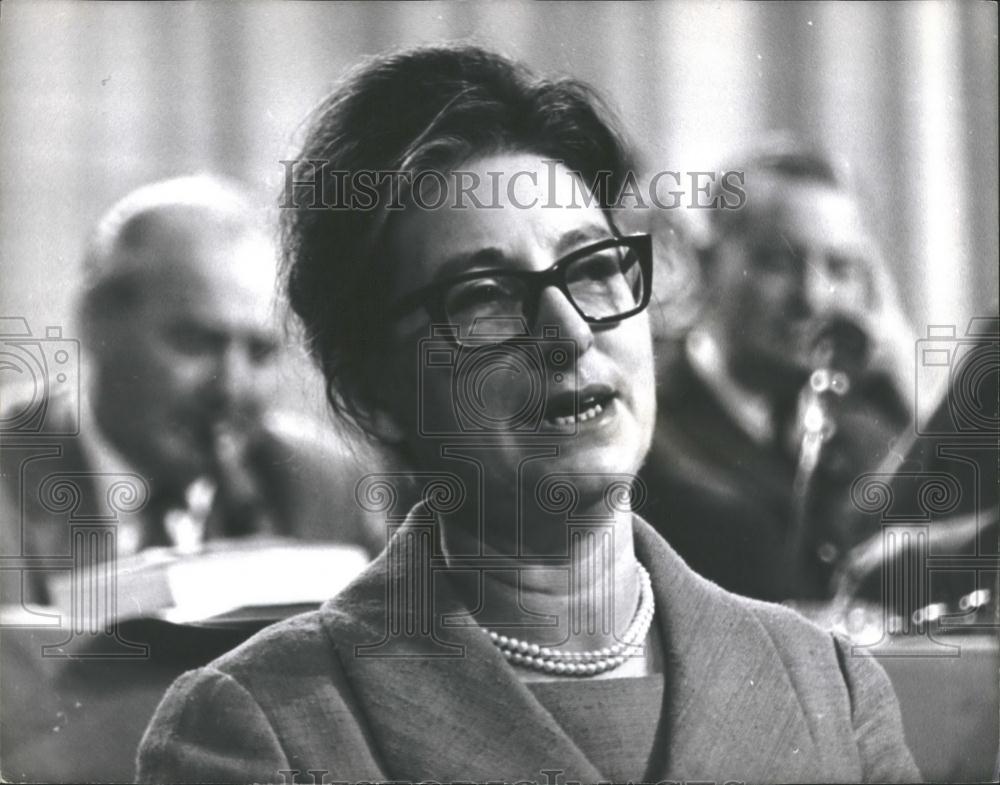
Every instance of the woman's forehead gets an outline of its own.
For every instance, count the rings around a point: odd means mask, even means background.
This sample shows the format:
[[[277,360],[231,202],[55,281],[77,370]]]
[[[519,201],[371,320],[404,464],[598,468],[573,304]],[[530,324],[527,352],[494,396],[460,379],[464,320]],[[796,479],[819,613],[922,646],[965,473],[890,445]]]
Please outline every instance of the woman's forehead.
[[[461,209],[487,209],[508,208],[523,210],[536,204],[547,209],[582,207],[590,200],[584,198],[584,183],[563,161],[526,152],[501,152],[473,158],[464,162],[449,173],[449,186],[456,190],[449,206]]]
[[[610,236],[610,227],[604,213],[587,195],[579,178],[561,163],[524,154],[490,156],[469,162],[444,175],[449,189],[464,184],[464,189],[449,190],[448,202],[431,209],[412,204],[390,226],[388,247],[399,263],[422,283],[446,273],[462,272],[463,260],[489,257],[532,266],[536,256],[545,267],[555,260],[539,258],[562,255],[587,242]]]

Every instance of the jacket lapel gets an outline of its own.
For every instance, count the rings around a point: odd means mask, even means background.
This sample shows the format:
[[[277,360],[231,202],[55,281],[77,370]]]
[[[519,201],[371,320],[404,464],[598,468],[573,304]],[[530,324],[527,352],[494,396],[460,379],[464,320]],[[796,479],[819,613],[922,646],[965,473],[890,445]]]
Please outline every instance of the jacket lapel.
[[[666,649],[666,704],[661,723],[668,751],[663,772],[656,772],[656,779],[692,780],[793,781],[809,778],[809,772],[823,771],[822,745],[817,744],[781,656],[772,638],[745,601],[729,594],[692,572],[669,546],[648,524],[637,517],[634,531],[637,555],[651,574],[657,605],[657,617]]]
[[[559,770],[564,781],[595,782],[604,779],[510,667],[472,619],[441,568],[444,563],[429,557],[429,549],[411,548],[413,536],[426,527],[413,527],[409,521],[359,579],[323,608],[324,622],[377,748],[377,754],[388,777],[408,780],[546,782],[544,770]],[[434,587],[425,596],[433,600],[422,606],[421,585],[427,586],[428,578]],[[420,550],[428,556],[416,564],[408,557]]]

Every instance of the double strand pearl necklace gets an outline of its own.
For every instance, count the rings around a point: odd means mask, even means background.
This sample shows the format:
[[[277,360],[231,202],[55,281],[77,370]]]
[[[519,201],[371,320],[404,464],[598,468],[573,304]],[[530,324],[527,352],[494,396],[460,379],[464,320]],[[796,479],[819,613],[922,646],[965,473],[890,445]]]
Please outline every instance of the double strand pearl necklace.
[[[635,617],[621,640],[606,648],[580,652],[563,652],[503,635],[484,627],[483,630],[510,663],[551,674],[582,677],[591,676],[618,668],[630,657],[641,653],[642,646],[651,626],[655,610],[655,601],[648,572],[642,565],[637,563],[640,580],[640,601]]]

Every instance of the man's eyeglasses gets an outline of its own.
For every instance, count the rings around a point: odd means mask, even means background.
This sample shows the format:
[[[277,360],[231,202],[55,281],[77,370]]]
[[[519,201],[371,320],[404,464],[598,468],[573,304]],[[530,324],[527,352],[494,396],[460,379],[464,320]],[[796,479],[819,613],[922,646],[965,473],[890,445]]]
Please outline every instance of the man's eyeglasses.
[[[523,336],[523,330],[516,330],[511,325],[533,325],[536,321],[540,295],[545,288],[553,286],[560,290],[584,320],[593,325],[616,323],[642,311],[649,303],[652,280],[652,244],[650,234],[639,234],[602,240],[573,251],[544,271],[513,270],[508,268],[478,270],[433,283],[409,294],[390,307],[389,316],[396,320],[423,306],[434,322],[452,324],[457,332],[456,339],[473,338],[484,329],[493,337],[499,327],[501,341],[504,329],[511,330],[510,338]]]

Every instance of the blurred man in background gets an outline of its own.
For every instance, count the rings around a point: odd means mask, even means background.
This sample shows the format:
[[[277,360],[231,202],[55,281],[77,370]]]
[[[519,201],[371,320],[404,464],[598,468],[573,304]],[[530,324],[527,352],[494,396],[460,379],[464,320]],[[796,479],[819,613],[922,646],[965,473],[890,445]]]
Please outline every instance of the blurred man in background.
[[[744,171],[745,205],[739,209],[713,209],[707,241],[700,253],[705,305],[695,327],[684,336],[679,351],[661,367],[658,423],[654,445],[642,474],[650,495],[644,513],[696,570],[732,591],[769,600],[825,597],[834,567],[858,535],[838,527],[855,476],[879,465],[911,418],[913,342],[892,283],[845,177],[827,156],[783,138],[772,140],[725,170]]]
[[[44,478],[55,472],[70,478],[79,498],[76,519],[96,516],[117,521],[116,556],[124,557],[155,545],[191,553],[207,540],[265,534],[336,541],[360,546],[370,554],[379,549],[379,532],[354,502],[354,484],[362,474],[338,440],[304,418],[275,410],[280,333],[275,308],[276,257],[264,224],[237,185],[200,175],[156,183],[130,193],[101,219],[88,248],[79,317],[85,353],[78,436],[61,421],[73,416],[73,400],[46,400],[45,424],[31,439],[40,443],[51,437],[56,453],[28,463],[17,450],[4,450],[4,498],[16,508],[4,517],[5,554],[45,557],[70,553],[69,530],[64,516],[54,514]],[[135,495],[148,499],[141,509],[106,509],[113,499],[101,482],[114,477],[134,479]],[[25,573],[25,600],[47,601],[43,572]],[[16,601],[16,594],[5,592],[4,602]]]
[[[276,408],[281,334],[275,309],[276,257],[264,221],[236,184],[200,175],[156,183],[130,193],[101,218],[86,253],[85,290],[79,300],[83,381],[76,400],[77,385],[34,379],[47,390],[63,386],[65,395],[46,394],[38,406],[41,422],[5,414],[0,505],[2,620],[0,697],[7,720],[0,727],[4,781],[129,780],[139,736],[166,687],[181,671],[212,658],[314,591],[317,602],[352,578],[382,545],[381,523],[359,509],[353,488],[368,469],[330,428]],[[242,603],[259,615],[237,617],[243,626],[212,626],[219,612],[239,611]],[[52,352],[49,372],[54,377],[61,358]],[[5,397],[4,408],[19,409],[16,396]],[[9,338],[5,361],[16,358]]]

